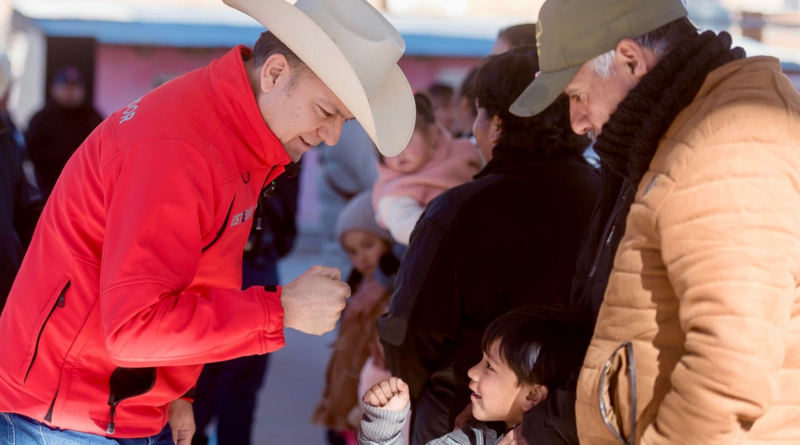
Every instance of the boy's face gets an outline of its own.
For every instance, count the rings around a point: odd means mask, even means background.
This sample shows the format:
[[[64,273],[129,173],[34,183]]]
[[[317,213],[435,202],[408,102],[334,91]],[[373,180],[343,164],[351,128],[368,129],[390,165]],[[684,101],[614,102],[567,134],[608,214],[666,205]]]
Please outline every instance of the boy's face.
[[[523,413],[534,406],[539,401],[537,391],[528,385],[517,386],[517,375],[499,357],[499,343],[495,342],[490,349],[488,354],[484,353],[483,360],[469,370],[468,374],[471,379],[470,388],[474,392],[471,396],[473,417],[482,421],[504,421],[508,427],[514,426],[522,421]]]

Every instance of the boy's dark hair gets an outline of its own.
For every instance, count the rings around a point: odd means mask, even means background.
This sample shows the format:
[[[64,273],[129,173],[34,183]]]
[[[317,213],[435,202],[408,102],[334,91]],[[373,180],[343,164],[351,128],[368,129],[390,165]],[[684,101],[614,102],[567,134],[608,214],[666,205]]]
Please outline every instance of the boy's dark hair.
[[[519,117],[509,111],[510,107],[533,80],[539,68],[535,47],[518,47],[506,53],[490,56],[481,63],[477,76],[473,93],[479,107],[485,109],[489,119],[498,116],[501,122],[501,132],[497,147],[516,150],[523,149],[532,152],[547,154],[562,151],[582,152],[589,144],[588,138],[573,133],[571,127],[568,98],[563,94],[551,105],[538,115],[531,117]]]
[[[587,317],[580,316],[576,311],[563,308],[535,308],[529,307],[514,310],[503,315],[492,322],[484,333],[482,344],[483,351],[488,354],[494,344],[498,343],[499,359],[515,372],[518,386],[538,384],[546,386],[551,391],[565,383],[574,369],[582,363],[592,335],[591,324]]]
[[[498,38],[507,41],[512,49],[513,48],[521,46],[536,46],[536,24],[532,23],[525,23],[527,24],[522,24],[511,26],[500,31]]]

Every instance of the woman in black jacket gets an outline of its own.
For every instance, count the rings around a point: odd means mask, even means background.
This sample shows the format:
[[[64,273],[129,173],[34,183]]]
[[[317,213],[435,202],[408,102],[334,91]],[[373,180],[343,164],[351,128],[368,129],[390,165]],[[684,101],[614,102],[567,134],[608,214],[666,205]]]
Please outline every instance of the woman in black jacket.
[[[423,444],[452,430],[455,417],[470,403],[467,370],[481,359],[481,336],[490,322],[502,314],[519,307],[568,303],[578,250],[600,189],[600,176],[581,156],[589,141],[571,132],[568,101],[564,96],[536,117],[522,118],[510,114],[509,107],[531,81],[539,68],[535,48],[516,49],[509,53],[488,57],[480,67],[474,92],[479,112],[473,129],[481,152],[491,161],[473,181],[445,193],[431,203],[417,225],[402,263],[388,314],[378,324],[390,371],[410,385],[414,415],[411,445]]]

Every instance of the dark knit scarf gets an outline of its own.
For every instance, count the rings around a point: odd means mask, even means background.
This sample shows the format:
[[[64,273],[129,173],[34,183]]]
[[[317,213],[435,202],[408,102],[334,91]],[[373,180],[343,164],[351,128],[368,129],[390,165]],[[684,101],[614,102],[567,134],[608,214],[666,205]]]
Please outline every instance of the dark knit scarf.
[[[718,36],[709,30],[694,38],[688,39],[664,57],[623,100],[603,128],[594,147],[605,165],[615,173],[637,184],[647,170],[661,139],[680,112],[691,104],[710,72],[732,61],[746,57],[742,48],[731,49],[732,39],[728,33],[722,31]]]

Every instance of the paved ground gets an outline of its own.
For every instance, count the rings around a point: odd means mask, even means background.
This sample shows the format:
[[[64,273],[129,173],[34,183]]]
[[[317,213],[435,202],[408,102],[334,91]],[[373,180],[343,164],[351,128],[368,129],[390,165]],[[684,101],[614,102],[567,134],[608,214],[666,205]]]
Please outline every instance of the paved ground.
[[[325,369],[330,352],[328,346],[335,338],[334,332],[321,337],[307,335],[289,329],[286,334],[286,347],[272,355],[266,382],[259,395],[253,439],[253,445],[325,445],[324,429],[310,425],[309,419],[322,390]],[[297,277],[319,261],[318,252],[302,250],[291,254],[279,267],[282,282],[286,283]]]

